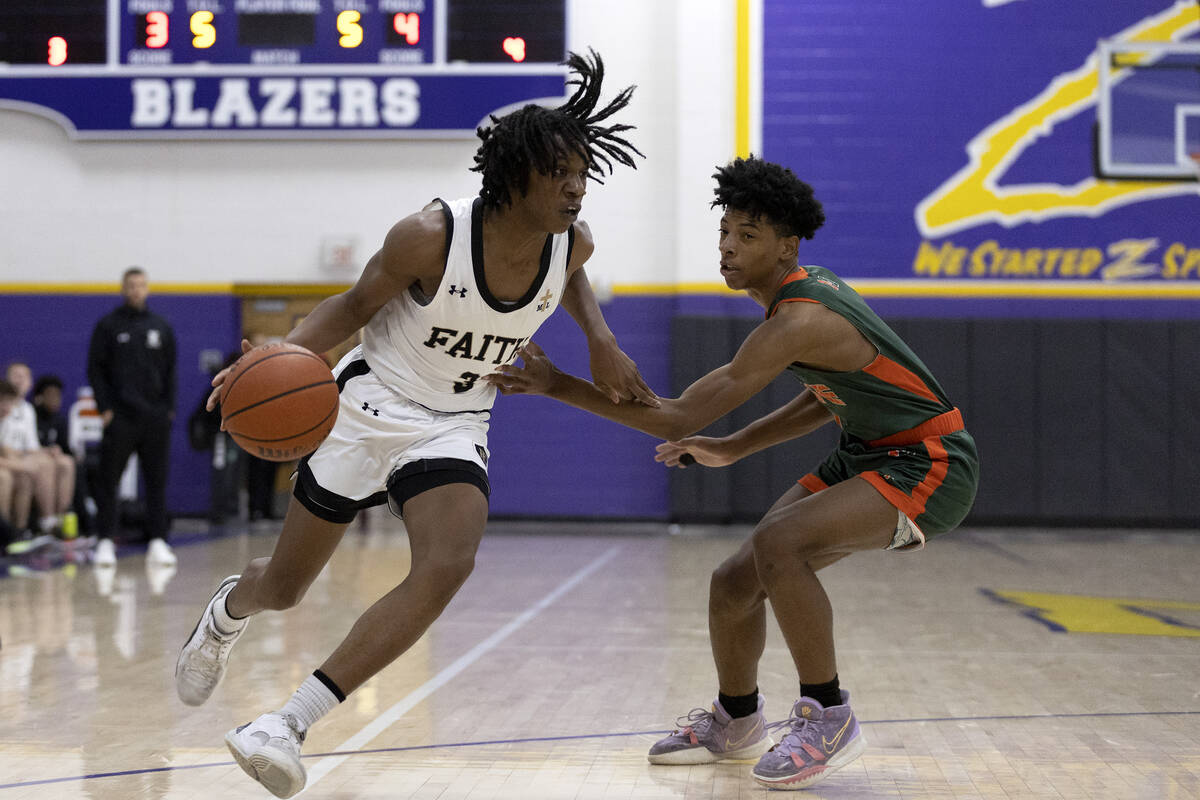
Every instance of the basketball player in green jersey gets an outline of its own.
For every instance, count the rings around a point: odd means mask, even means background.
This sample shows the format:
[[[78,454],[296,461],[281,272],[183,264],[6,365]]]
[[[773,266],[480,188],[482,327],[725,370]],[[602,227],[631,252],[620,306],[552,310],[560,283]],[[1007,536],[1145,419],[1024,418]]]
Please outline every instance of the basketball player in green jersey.
[[[971,508],[979,478],[976,449],[959,413],[927,368],[846,282],[825,268],[798,264],[798,249],[825,221],[811,188],[784,167],[750,157],[718,169],[715,205],[724,209],[720,227],[720,271],[728,287],[746,293],[766,309],[766,319],[746,339],[734,357],[656,408],[630,403],[614,405],[591,383],[558,371],[534,342],[522,351],[523,366],[503,366],[488,379],[504,393],[540,393],[663,439],[655,459],[669,466],[725,466],[762,449],[804,435],[832,421],[842,428],[838,448],[776,501],[737,552],[714,571],[710,587],[708,620],[720,691],[710,710],[694,709],[675,732],[650,748],[649,759],[654,764],[694,764],[758,757],[752,778],[770,788],[799,790],[855,759],[866,746],[845,691],[840,688],[835,660],[831,605],[816,572],[852,553],[871,549],[912,550],[957,526]],[[767,599],[799,672],[800,696],[787,720],[767,726],[757,683],[757,665],[764,650]],[[751,398],[785,370],[804,383],[794,400],[732,434],[717,438],[692,435]],[[782,736],[772,747],[772,729]]]

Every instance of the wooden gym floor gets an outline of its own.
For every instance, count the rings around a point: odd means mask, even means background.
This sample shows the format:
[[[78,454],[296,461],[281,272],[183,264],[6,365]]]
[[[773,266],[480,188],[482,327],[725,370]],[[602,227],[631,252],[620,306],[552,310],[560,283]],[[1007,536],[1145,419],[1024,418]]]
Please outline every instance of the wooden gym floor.
[[[1200,532],[964,529],[915,554],[863,553],[822,572],[835,609],[840,673],[867,736],[866,755],[799,798],[1200,799]],[[424,639],[313,729],[304,748],[311,798],[450,800],[766,798],[741,764],[656,768],[645,761],[646,748],[692,707],[709,705],[716,690],[706,631],[707,575],[748,530],[648,524],[496,522],[483,542],[475,575]],[[269,794],[240,771],[223,746],[224,731],[282,703],[348,630],[358,613],[405,575],[408,553],[401,523],[374,511],[351,532],[298,609],[257,617],[234,652],[225,682],[202,709],[185,708],[175,697],[172,674],[176,654],[217,582],[272,546],[273,528],[210,534],[196,523],[176,525],[177,572],[148,571],[139,550],[124,551],[114,574],[46,558],[12,566],[0,587],[0,800],[63,798],[266,798]],[[760,674],[770,720],[785,718],[797,689],[787,653],[773,624]]]

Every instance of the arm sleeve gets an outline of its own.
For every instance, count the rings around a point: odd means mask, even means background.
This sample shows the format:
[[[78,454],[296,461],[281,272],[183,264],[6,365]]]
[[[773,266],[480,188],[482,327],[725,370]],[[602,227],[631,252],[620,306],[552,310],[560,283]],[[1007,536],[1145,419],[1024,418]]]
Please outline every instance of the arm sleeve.
[[[109,382],[109,338],[107,329],[102,319],[94,328],[89,347],[87,373],[89,382],[93,390],[97,409],[102,412],[112,409],[112,388]]]
[[[177,406],[177,351],[174,330],[168,324],[165,328],[168,334],[167,339],[165,373],[164,377],[168,403],[168,408],[171,413],[175,413]]]

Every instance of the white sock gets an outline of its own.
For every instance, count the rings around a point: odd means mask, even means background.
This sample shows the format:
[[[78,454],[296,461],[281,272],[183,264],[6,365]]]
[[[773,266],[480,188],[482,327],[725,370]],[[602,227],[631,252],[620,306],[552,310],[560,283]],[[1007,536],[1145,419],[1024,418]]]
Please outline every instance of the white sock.
[[[233,617],[228,611],[226,603],[229,595],[232,591],[232,586],[213,606],[214,623],[219,633],[230,634],[238,632],[246,625],[248,617],[242,618]]]
[[[315,673],[307,678],[290,699],[280,710],[280,714],[291,714],[299,721],[302,732],[307,729],[339,704],[339,698]]]
[[[59,520],[57,516],[43,516],[39,522],[39,526],[42,533],[48,533],[55,529],[59,524]]]

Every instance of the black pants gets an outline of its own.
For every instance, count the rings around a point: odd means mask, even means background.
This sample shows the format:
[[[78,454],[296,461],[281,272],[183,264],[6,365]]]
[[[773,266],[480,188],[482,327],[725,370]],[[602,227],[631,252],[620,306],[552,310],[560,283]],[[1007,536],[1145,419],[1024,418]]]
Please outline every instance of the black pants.
[[[96,499],[98,508],[97,533],[103,538],[112,538],[117,528],[119,481],[131,454],[137,452],[145,487],[145,508],[146,512],[144,533],[146,540],[158,537],[168,539],[168,525],[165,499],[170,435],[170,420],[166,418],[116,416],[104,430],[100,453],[100,492]]]
[[[248,502],[248,511],[251,519],[274,519],[273,504],[276,476],[278,469],[278,463],[258,458],[248,454],[244,456],[246,463]]]

